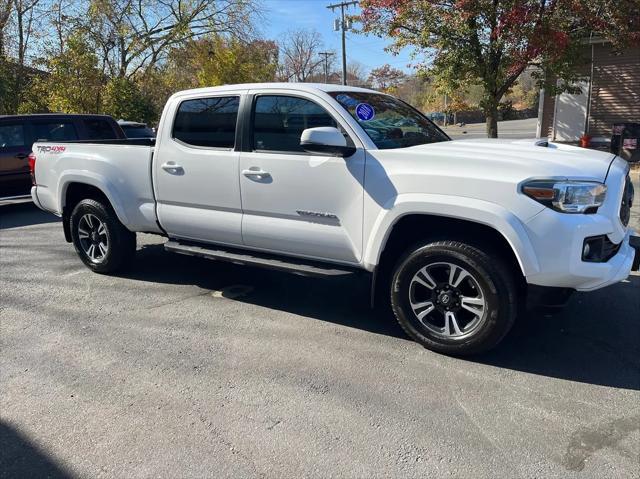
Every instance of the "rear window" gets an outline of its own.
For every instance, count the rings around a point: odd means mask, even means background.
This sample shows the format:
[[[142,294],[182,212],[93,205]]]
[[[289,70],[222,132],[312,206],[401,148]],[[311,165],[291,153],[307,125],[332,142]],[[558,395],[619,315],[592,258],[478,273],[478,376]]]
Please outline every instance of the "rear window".
[[[125,134],[127,138],[154,138],[155,135],[152,129],[146,126],[142,125],[120,125]]]
[[[88,136],[87,140],[93,140],[112,139],[117,138],[116,134],[110,123],[106,120],[102,119],[84,119],[83,122],[87,131]]]
[[[204,98],[183,101],[178,108],[173,127],[173,138],[189,145],[204,147],[210,147],[230,149],[234,147],[239,100],[238,96],[226,97]]]
[[[33,136],[36,141],[64,141],[77,140],[78,136],[74,126],[71,122],[51,121],[46,122],[35,122],[32,124],[33,132]]]
[[[25,146],[25,140],[24,129],[23,125],[19,123],[13,124],[0,124],[0,148],[5,148]]]

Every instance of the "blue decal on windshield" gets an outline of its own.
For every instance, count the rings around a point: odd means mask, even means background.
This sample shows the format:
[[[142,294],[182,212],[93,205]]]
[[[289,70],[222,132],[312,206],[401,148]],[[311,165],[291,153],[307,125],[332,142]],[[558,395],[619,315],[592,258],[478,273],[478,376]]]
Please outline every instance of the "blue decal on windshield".
[[[366,103],[361,103],[356,106],[355,111],[357,118],[362,121],[368,121],[373,119],[375,115],[374,108],[370,105]]]
[[[340,94],[336,96],[336,100],[341,103],[341,104],[347,108],[355,107],[359,104],[358,100],[357,100],[350,96],[346,94]]]

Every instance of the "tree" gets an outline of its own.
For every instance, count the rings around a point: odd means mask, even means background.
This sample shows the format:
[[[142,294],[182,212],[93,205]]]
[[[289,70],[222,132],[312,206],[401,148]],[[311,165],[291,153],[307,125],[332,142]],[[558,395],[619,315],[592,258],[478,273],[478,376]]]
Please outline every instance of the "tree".
[[[285,81],[290,81],[305,82],[313,75],[320,72],[323,61],[319,54],[323,46],[320,34],[314,30],[296,30],[287,32],[280,47],[282,53],[283,61],[280,74]]]
[[[369,88],[371,86],[366,79],[365,66],[359,62],[353,60],[348,62],[347,67],[347,84],[353,86],[357,86],[365,88]],[[340,81],[336,81],[336,83],[341,83],[341,73],[336,72],[336,76],[340,74]]]
[[[0,115],[15,113],[13,102],[13,92],[14,88],[13,81],[13,76],[10,70],[10,65],[5,61],[4,57],[0,53]]]
[[[14,10],[17,34],[17,58],[19,66],[24,66],[25,64],[27,51],[31,37],[34,32],[34,22],[38,13],[36,8],[40,0],[14,0]]]
[[[132,79],[120,78],[115,77],[109,80],[104,89],[102,105],[103,112],[115,118],[143,122],[150,122],[155,119],[156,113],[152,103],[141,91],[137,84]]]
[[[390,93],[395,91],[400,83],[402,83],[406,76],[401,70],[391,67],[388,63],[382,66],[371,70],[368,79],[372,86],[382,91]]]
[[[0,59],[5,55],[5,39],[7,32],[7,27],[9,23],[10,16],[13,8],[13,0],[0,0]]]
[[[79,32],[67,39],[65,50],[60,54],[53,57],[45,63],[49,73],[47,76],[39,76],[34,78],[29,88],[29,101],[21,105],[20,111],[26,113],[41,111],[45,108],[49,111],[71,113],[95,113],[100,111],[102,90],[104,83],[104,77],[98,67],[98,59],[86,37]]]
[[[187,41],[213,33],[247,39],[253,35],[252,20],[256,13],[254,0],[188,0],[91,0],[86,28],[99,50],[105,72],[111,77],[132,78],[148,68],[153,67],[165,60],[168,52],[174,47],[182,45]]]
[[[51,2],[48,8],[48,17],[50,28],[47,32],[47,39],[46,56],[49,56],[61,54],[64,50],[67,38],[72,35],[74,31],[86,30],[84,23],[86,15],[86,6],[85,2],[79,2],[75,0],[48,0]]]
[[[42,16],[42,12],[38,11],[37,7],[41,0],[13,0],[13,6],[9,11],[9,18],[4,26],[11,26],[11,32],[10,36],[13,40],[15,62],[14,95],[15,108],[16,110],[23,97],[25,83],[27,56],[33,35],[36,31],[36,25]],[[6,49],[7,45],[3,39],[3,49]]]
[[[617,45],[640,40],[640,36],[634,29],[633,20],[637,20],[637,0],[384,0],[361,0],[363,31],[383,36],[388,35],[394,39],[393,51],[412,45],[418,53],[424,53],[432,62],[428,68],[437,86],[449,91],[458,91],[466,85],[481,84],[483,88],[481,104],[487,119],[487,136],[497,137],[498,104],[525,69],[534,66],[538,68],[537,83],[554,92],[571,89],[574,81],[579,78],[576,67],[584,62],[579,53],[582,41],[593,33],[610,39]]]
[[[212,86],[233,83],[267,82],[275,80],[278,58],[278,48],[274,41],[257,40],[246,42],[233,38],[225,38],[217,35],[212,37],[191,42],[185,49],[192,58],[192,63],[199,86]]]
[[[371,88],[365,73],[365,66],[359,62],[355,61],[350,61],[347,65],[347,84],[353,86],[365,88]],[[329,83],[337,84],[341,84],[342,80],[342,72],[334,70],[329,75]]]

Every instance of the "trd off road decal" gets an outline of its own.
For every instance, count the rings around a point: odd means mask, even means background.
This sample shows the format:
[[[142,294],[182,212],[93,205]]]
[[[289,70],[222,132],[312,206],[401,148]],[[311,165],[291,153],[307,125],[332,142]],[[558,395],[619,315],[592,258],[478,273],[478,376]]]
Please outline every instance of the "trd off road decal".
[[[65,151],[67,147],[63,146],[38,146],[36,147],[39,153],[61,153]]]

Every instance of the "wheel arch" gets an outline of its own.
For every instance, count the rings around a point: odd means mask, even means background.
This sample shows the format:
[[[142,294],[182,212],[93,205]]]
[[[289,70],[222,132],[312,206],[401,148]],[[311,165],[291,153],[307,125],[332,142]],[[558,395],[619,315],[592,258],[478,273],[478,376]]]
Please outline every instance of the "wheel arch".
[[[483,201],[457,197],[443,197],[439,195],[411,195],[410,201],[401,201],[399,196],[393,207],[383,210],[374,223],[364,255],[364,267],[373,273],[371,292],[371,304],[374,305],[375,297],[398,257],[411,245],[421,240],[430,238],[445,239],[453,234],[459,239],[470,237],[476,243],[489,244],[504,254],[510,265],[520,278],[520,283],[523,289],[526,285],[526,277],[539,271],[539,265],[532,245],[520,220],[514,215],[498,205]]]
[[[83,176],[82,178],[66,178],[66,181],[61,181],[58,191],[60,192],[59,203],[61,208],[63,221],[63,228],[66,242],[71,242],[71,234],[69,222],[70,217],[73,210],[78,203],[84,199],[93,199],[97,201],[104,202],[106,206],[112,208],[119,220],[123,225],[127,225],[127,219],[123,209],[116,199],[117,197],[107,183],[97,178]]]

